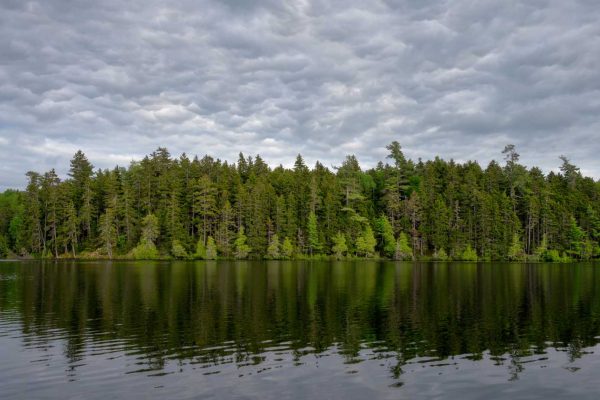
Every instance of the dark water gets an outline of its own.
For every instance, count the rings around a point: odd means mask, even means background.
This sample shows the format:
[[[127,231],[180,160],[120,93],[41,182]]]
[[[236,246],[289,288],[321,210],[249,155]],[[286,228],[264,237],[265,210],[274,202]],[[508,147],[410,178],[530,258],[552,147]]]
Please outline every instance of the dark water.
[[[269,262],[127,263],[89,262],[79,263],[0,262],[0,398],[99,398],[329,399],[502,398],[599,398],[600,392],[600,264],[553,265],[436,263],[424,264],[374,262],[305,263]]]

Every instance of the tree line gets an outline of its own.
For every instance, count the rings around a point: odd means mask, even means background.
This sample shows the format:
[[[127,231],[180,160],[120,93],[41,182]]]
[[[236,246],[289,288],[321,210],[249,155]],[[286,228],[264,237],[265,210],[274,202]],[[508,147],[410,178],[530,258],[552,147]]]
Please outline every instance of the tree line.
[[[375,168],[363,170],[355,156],[349,154],[339,166],[329,168],[318,162],[310,169],[299,154],[292,168],[269,167],[259,155],[253,157],[240,154],[236,164],[208,156],[189,158],[185,153],[174,159],[166,148],[160,148],[140,161],[132,162],[129,166],[95,170],[83,152],[79,151],[71,159],[68,179],[61,180],[54,169],[44,173],[29,171],[26,190],[8,190],[0,195],[0,257],[177,259],[238,259],[359,258],[419,259],[564,261],[600,257],[600,182],[584,175],[563,155],[559,173],[544,174],[538,167],[528,168],[521,164],[514,145],[507,145],[503,151],[503,163],[492,161],[484,169],[475,161],[459,163],[438,158],[415,162],[405,157],[399,143],[395,141],[386,147],[389,152],[386,162],[379,162]]]

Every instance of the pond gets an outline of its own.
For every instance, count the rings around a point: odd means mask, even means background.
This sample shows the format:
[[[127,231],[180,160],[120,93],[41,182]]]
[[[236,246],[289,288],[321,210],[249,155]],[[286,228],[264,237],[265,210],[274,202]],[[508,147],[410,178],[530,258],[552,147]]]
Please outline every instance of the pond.
[[[366,261],[330,262],[4,262],[0,262],[0,382],[2,399],[62,398],[294,399],[545,398],[596,398],[600,390],[600,346],[600,264],[411,263]]]

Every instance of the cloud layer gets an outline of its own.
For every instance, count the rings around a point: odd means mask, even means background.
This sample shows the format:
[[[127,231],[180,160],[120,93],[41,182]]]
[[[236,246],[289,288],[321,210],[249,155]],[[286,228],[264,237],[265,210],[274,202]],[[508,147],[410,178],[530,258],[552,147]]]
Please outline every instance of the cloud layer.
[[[386,157],[385,144],[398,139],[409,157],[428,159],[436,155],[459,160],[476,159],[483,164],[498,158],[505,144],[515,143],[525,165],[540,165],[546,172],[559,166],[558,155],[565,154],[587,174],[600,179],[600,8],[595,0],[478,0],[270,1],[244,0],[206,1],[74,1],[58,0],[41,1],[3,0],[0,11],[0,189],[25,186],[25,171],[55,168],[64,175],[73,152],[81,148],[98,168],[125,165],[162,145],[173,153],[208,154],[235,161],[239,152],[259,154],[270,163],[290,165],[297,153],[302,153],[310,164],[318,159],[328,165],[339,164],[345,154],[355,153],[365,168]]]

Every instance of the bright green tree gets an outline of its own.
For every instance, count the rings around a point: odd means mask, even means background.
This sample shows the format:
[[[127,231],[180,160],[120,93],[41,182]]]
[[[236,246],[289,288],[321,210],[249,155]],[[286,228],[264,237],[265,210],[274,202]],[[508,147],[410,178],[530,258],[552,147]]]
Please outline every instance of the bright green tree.
[[[197,241],[196,248],[194,255],[194,258],[199,259],[206,259],[207,257],[207,251],[202,238],[201,236]]]
[[[525,254],[522,243],[517,233],[514,233],[511,245],[508,251],[508,259],[512,261],[521,261],[525,258]]]
[[[159,233],[159,225],[158,218],[152,214],[148,214],[142,221],[142,227],[140,243],[132,250],[131,254],[134,259],[155,259],[159,257],[155,242],[157,240]]]
[[[381,246],[383,253],[386,257],[393,257],[395,252],[396,247],[396,243],[392,226],[389,221],[385,215],[381,215],[377,220],[377,225],[378,234],[381,239]]]
[[[470,244],[467,244],[466,248],[464,250],[461,255],[460,259],[463,261],[477,261],[478,257],[476,251],[472,248]]]
[[[281,256],[280,251],[280,247],[279,238],[277,234],[273,234],[271,238],[267,249],[267,258],[272,259],[279,259]]]
[[[376,243],[377,243],[372,229],[368,224],[364,230],[361,236],[357,238],[356,245],[357,249],[357,253],[365,257],[369,258],[374,256]]]
[[[251,250],[250,246],[246,244],[247,238],[244,232],[244,228],[242,225],[239,229],[237,237],[234,243],[235,251],[235,257],[238,259],[243,259],[247,258]]]
[[[217,247],[214,239],[212,236],[208,236],[207,240],[206,249],[206,255],[205,259],[210,260],[216,260],[217,258]]]
[[[413,252],[410,245],[408,238],[405,232],[400,232],[400,233],[396,242],[394,255],[394,259],[399,260],[408,260],[413,259]]]
[[[292,243],[288,237],[285,237],[281,248],[281,254],[284,259],[289,259],[293,256],[294,252],[294,248]]]
[[[171,253],[175,258],[180,259],[184,259],[188,257],[188,255],[185,249],[181,243],[177,240],[173,240],[172,243]]]
[[[333,243],[332,250],[335,256],[338,260],[343,258],[346,254],[348,250],[348,247],[346,243],[346,239],[344,235],[340,232],[337,232],[333,239]]]

